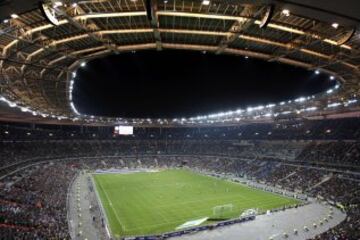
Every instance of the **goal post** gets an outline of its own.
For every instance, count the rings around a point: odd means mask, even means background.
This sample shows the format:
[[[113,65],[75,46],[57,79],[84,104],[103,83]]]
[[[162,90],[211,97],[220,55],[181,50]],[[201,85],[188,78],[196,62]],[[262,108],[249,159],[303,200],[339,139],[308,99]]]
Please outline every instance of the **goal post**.
[[[227,219],[232,217],[233,213],[233,208],[234,208],[233,204],[224,204],[226,205],[221,205],[213,207],[213,218],[216,219]]]

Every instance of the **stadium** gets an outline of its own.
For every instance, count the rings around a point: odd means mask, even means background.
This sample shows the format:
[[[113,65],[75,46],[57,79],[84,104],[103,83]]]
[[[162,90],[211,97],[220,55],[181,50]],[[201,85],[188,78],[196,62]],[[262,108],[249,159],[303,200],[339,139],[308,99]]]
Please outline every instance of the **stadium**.
[[[274,240],[285,239],[306,240],[360,240],[360,2],[355,0],[333,1],[283,0],[64,0],[0,0],[0,240],[46,239],[183,240]]]

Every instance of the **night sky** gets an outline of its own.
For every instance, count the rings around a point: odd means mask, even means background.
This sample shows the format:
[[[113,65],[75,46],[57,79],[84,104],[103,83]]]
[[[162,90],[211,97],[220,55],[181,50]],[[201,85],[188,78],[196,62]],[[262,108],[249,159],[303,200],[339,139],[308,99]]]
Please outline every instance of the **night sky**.
[[[83,114],[116,117],[138,117],[145,118],[172,117],[181,118],[213,113],[261,104],[275,103],[285,100],[293,99],[297,97],[311,95],[329,88],[334,85],[336,81],[330,81],[328,76],[324,74],[316,75],[314,72],[274,62],[269,62],[245,57],[188,51],[167,50],[161,51],[150,50],[133,53],[124,53],[93,60],[87,63],[85,67],[79,69],[74,84],[73,98],[76,108]]]

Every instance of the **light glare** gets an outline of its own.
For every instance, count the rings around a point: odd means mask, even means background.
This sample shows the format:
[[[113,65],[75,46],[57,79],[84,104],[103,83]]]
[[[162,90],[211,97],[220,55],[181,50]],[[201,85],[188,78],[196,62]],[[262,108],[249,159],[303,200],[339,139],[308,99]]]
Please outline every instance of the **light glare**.
[[[209,5],[210,4],[210,0],[203,0],[202,3],[202,5]]]
[[[286,9],[283,9],[282,12],[283,15],[287,17],[290,16],[290,10]]]

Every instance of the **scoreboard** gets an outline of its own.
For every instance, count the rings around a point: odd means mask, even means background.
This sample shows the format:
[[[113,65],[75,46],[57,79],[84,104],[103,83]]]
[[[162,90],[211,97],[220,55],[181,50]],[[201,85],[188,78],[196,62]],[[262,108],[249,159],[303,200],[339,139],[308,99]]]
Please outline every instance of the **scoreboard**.
[[[133,126],[115,126],[114,130],[114,134],[117,135],[133,135]]]

